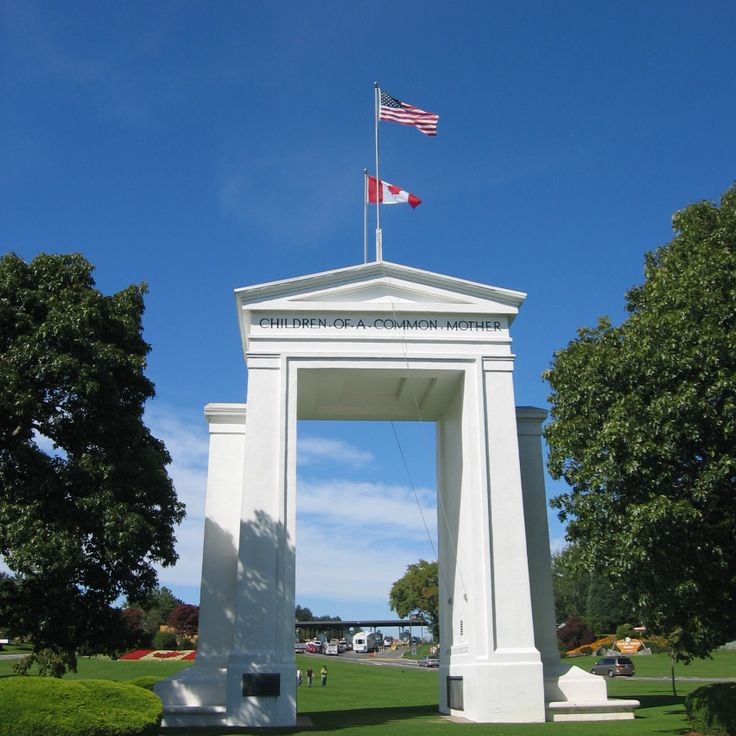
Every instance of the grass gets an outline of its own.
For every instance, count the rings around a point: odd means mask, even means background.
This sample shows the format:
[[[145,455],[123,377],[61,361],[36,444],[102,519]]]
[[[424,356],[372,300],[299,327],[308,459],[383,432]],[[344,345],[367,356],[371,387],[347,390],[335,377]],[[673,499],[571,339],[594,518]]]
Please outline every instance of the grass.
[[[641,704],[634,721],[571,723],[518,724],[459,724],[450,722],[437,713],[438,690],[439,684],[437,670],[421,670],[412,665],[405,668],[357,666],[348,662],[337,661],[329,665],[328,687],[301,688],[298,694],[298,710],[300,715],[309,717],[315,728],[308,732],[318,734],[340,730],[340,736],[386,736],[396,734],[403,736],[448,736],[460,733],[487,736],[658,736],[681,733],[687,730],[683,701],[685,694],[701,683],[683,683],[677,697],[672,697],[668,680],[640,680],[618,679],[608,682],[610,697],[638,699]],[[211,736],[220,735],[220,731],[212,729]]]
[[[64,679],[98,679],[118,681],[126,681],[142,676],[154,675],[160,678],[167,677],[180,671],[193,663],[167,660],[126,661],[122,660],[112,660],[106,657],[80,657],[78,661],[78,672],[65,675]],[[0,677],[13,676],[12,665],[12,660],[0,660]]]
[[[420,668],[413,664],[397,667],[383,667],[357,663],[337,658],[326,659],[297,654],[297,661],[305,671],[309,663],[315,670],[315,685],[310,689],[305,684],[298,690],[298,713],[310,719],[314,727],[301,729],[276,729],[274,733],[299,733],[319,735],[339,731],[341,736],[486,736],[679,736],[689,731],[683,703],[685,695],[704,683],[684,678],[736,678],[736,652],[716,652],[712,660],[699,660],[688,666],[677,665],[676,671],[678,696],[672,696],[669,675],[670,660],[666,654],[635,658],[638,677],[606,680],[610,697],[637,699],[641,704],[634,720],[573,723],[516,724],[459,724],[448,721],[437,713],[439,680],[437,671]],[[111,661],[103,658],[80,658],[79,673],[68,677],[125,680],[144,675],[166,676],[191,665],[186,662]],[[214,728],[205,730],[176,730],[162,732],[173,736],[222,736],[236,732]],[[320,687],[318,671],[325,661],[329,670],[327,688]],[[583,657],[568,661],[588,670],[596,657]],[[10,673],[9,663],[0,661],[0,676]]]
[[[736,651],[723,651],[712,652],[712,659],[697,659],[686,665],[679,663],[675,666],[675,678],[688,678],[692,677],[709,678],[736,678]],[[671,677],[671,661],[668,654],[657,654],[649,656],[632,656],[637,676],[648,677]],[[566,663],[573,664],[588,672],[592,666],[600,657],[592,656],[585,656],[565,660]]]

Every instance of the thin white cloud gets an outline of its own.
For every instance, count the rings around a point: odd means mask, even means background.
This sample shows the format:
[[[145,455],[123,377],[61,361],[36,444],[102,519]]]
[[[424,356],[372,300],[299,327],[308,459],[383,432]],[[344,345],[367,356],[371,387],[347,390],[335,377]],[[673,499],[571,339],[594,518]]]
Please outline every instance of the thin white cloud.
[[[321,437],[308,436],[299,438],[298,445],[298,465],[309,465],[327,460],[334,462],[346,463],[355,466],[366,465],[375,459],[375,455],[371,452],[357,447],[344,441]]]
[[[403,486],[341,479],[335,480],[324,479],[316,482],[300,480],[297,501],[297,537],[296,541],[297,599],[302,600],[317,595],[321,599],[335,601],[336,610],[359,610],[368,604],[387,607],[390,589],[393,583],[404,574],[406,567],[422,558],[433,560],[436,548],[436,494],[433,489],[417,488],[418,505],[411,490]]]
[[[172,462],[168,469],[179,498],[186,506],[186,517],[176,530],[178,561],[174,566],[166,568],[158,567],[160,584],[172,588],[176,586],[198,586],[201,576],[208,456],[208,435],[206,429],[195,429],[202,424],[195,424],[170,407],[154,404],[146,408],[146,422],[154,436],[164,442],[172,458]]]
[[[436,492],[432,489],[420,488],[416,490],[416,498],[409,488],[398,485],[336,479],[318,481],[300,480],[297,497],[297,514],[299,519],[311,519],[316,523],[322,518],[327,524],[331,516],[336,515],[350,521],[346,528],[349,536],[363,533],[374,540],[393,536],[406,540],[421,540],[427,538],[425,523],[432,537],[436,539]]]

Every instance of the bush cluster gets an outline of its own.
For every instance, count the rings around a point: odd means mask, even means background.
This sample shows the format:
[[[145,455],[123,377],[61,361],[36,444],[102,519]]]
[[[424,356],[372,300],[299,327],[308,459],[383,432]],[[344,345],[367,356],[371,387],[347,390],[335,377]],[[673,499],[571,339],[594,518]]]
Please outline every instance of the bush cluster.
[[[177,650],[178,648],[177,638],[175,633],[171,631],[157,631],[153,638],[153,648],[157,650]]]
[[[0,680],[0,736],[119,736],[158,736],[162,714],[162,703],[154,694],[143,688],[124,683],[98,680],[68,681],[46,677],[11,677]]]
[[[736,736],[736,683],[718,683],[701,687],[688,694],[685,700],[686,713],[693,729],[707,736]]]

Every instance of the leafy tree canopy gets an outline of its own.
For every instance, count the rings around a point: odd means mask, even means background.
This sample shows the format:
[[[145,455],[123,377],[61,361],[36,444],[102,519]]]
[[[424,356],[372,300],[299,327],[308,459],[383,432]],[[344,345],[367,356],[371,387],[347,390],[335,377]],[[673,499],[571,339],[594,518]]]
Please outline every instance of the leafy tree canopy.
[[[620,586],[625,585],[625,581],[616,581],[617,586],[607,577],[588,567],[577,545],[572,544],[552,555],[552,574],[556,616],[556,622],[564,622],[571,617],[581,618],[598,636],[613,633],[620,624],[633,616],[630,609],[623,601]]]
[[[295,607],[295,621],[310,621],[315,620],[312,611],[307,607],[303,607],[297,604]]]
[[[404,575],[394,583],[391,589],[389,601],[390,607],[402,618],[414,613],[423,615],[431,627],[435,638],[439,639],[439,600],[438,567],[437,562],[428,562],[422,559],[417,563],[408,566]]]
[[[166,624],[169,616],[176,607],[183,603],[167,586],[156,586],[147,595],[138,600],[128,600],[128,606],[141,609],[143,613],[143,630],[149,637],[153,637],[159,630],[162,624]]]
[[[556,623],[563,623],[568,617],[573,616],[584,617],[586,610],[587,596],[590,583],[591,574],[587,566],[581,563],[577,548],[573,545],[569,545],[562,550],[552,554],[552,576],[555,605]]]
[[[167,624],[174,629],[176,634],[190,639],[197,635],[199,626],[199,606],[191,604],[182,603],[172,610],[167,619]]]
[[[568,520],[568,539],[578,545],[588,565],[607,574],[643,623],[669,637],[678,658],[686,661],[736,637],[736,386],[736,186],[724,193],[720,205],[698,202],[673,216],[674,240],[645,256],[645,282],[627,293],[628,318],[617,328],[604,318],[593,328],[579,329],[577,338],[557,354],[545,376],[551,387],[551,420],[545,431],[550,450],[549,467],[552,477],[565,479],[571,488],[552,501],[563,521]]]
[[[74,652],[90,630],[95,632],[111,621],[110,604],[121,595],[143,597],[156,582],[155,564],[170,565],[176,561],[174,527],[185,515],[166,470],[170,458],[162,442],[153,437],[143,422],[144,403],[155,394],[153,384],[143,375],[149,347],[142,338],[143,286],[131,286],[109,297],[95,289],[91,265],[80,255],[40,255],[28,264],[11,253],[0,258],[0,553],[15,575],[12,608],[17,627],[32,636],[34,647],[67,653],[70,668],[75,666]]]

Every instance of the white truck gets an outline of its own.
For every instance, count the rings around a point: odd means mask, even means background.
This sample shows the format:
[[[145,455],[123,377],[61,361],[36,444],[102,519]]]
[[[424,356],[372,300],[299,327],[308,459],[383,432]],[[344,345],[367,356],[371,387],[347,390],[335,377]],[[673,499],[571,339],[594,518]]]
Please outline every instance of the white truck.
[[[353,651],[357,653],[366,653],[378,651],[378,647],[374,633],[360,632],[353,635]]]
[[[333,639],[325,643],[324,648],[324,653],[327,655],[339,655],[339,643],[337,639]]]

